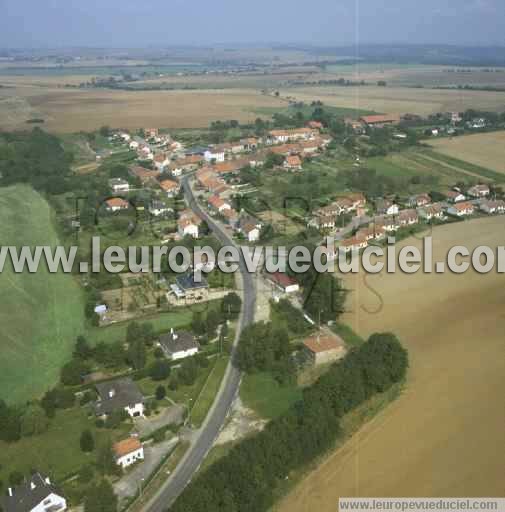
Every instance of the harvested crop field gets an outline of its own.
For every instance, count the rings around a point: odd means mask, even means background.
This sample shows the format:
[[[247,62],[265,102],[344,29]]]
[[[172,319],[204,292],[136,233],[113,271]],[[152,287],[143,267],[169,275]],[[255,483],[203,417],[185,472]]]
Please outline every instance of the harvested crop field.
[[[45,121],[41,126],[50,131],[61,132],[92,131],[104,125],[133,129],[148,126],[170,128],[192,128],[207,127],[211,121],[231,119],[242,121],[254,120],[257,116],[253,109],[268,107],[281,107],[285,105],[283,101],[251,89],[168,91],[117,91],[96,89],[92,90],[80,90],[22,86],[18,87],[0,89],[0,128],[6,129],[27,128],[26,120],[40,118]]]
[[[505,409],[503,405],[503,391],[505,384],[505,349],[503,305],[505,301],[505,276],[494,273],[482,276],[472,272],[465,274],[394,274],[370,276],[365,283],[361,274],[347,280],[347,285],[352,291],[346,321],[360,334],[365,336],[376,331],[392,331],[398,334],[410,352],[411,367],[406,390],[400,398],[367,424],[342,447],[305,478],[277,507],[280,512],[335,511],[339,497],[382,496],[503,496],[503,478],[505,467],[502,448],[505,444]],[[471,221],[438,228],[433,233],[434,261],[442,259],[450,245],[465,244],[471,249],[481,244],[495,247],[503,237],[503,219],[498,217]],[[422,246],[420,241],[411,239],[402,243]]]
[[[446,90],[438,90],[422,88],[382,87],[373,86],[351,87],[329,87],[296,87],[281,90],[282,96],[294,97],[298,101],[309,103],[315,100],[319,100],[329,106],[342,107],[363,110],[370,110],[383,113],[412,113],[422,115],[426,115],[438,112],[455,111],[463,111],[471,108],[490,111],[505,111],[505,92]]]
[[[484,133],[455,137],[451,139],[446,138],[432,141],[429,144],[438,152],[453,158],[464,160],[473,164],[491,169],[501,173],[505,173],[505,130],[500,132]]]

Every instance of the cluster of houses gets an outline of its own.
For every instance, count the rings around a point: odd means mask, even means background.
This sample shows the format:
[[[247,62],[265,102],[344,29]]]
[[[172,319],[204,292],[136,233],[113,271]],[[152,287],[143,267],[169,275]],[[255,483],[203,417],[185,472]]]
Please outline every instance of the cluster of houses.
[[[196,185],[208,194],[208,205],[211,212],[220,215],[236,232],[241,234],[251,243],[259,240],[262,227],[262,223],[256,219],[242,214],[234,210],[230,201],[232,189],[228,182],[246,166],[254,168],[263,166],[269,153],[285,156],[282,168],[289,170],[301,170],[304,158],[317,153],[325,148],[331,140],[329,136],[321,134],[322,124],[316,121],[310,121],[306,127],[283,130],[272,130],[264,138],[250,137],[233,142],[185,150],[181,144],[175,141],[167,134],[160,134],[157,129],[147,128],[143,130],[144,137],[133,136],[123,131],[113,137],[119,139],[137,154],[140,164],[133,165],[130,169],[130,173],[143,186],[157,191],[148,208],[151,215],[158,217],[174,213],[174,209],[170,207],[166,200],[177,196],[180,191],[179,177],[188,172],[196,172]],[[133,206],[123,197],[133,190],[128,180],[121,178],[112,178],[109,182],[112,197],[106,201],[106,209],[113,213],[129,209]],[[198,239],[202,220],[188,211],[183,211],[179,216],[177,223],[177,237],[191,236]],[[140,165],[144,160],[152,162],[148,167]]]
[[[426,222],[441,221],[445,220],[448,215],[461,218],[472,215],[479,211],[488,214],[505,214],[505,201],[490,199],[490,189],[488,185],[480,184],[470,187],[465,194],[458,190],[450,190],[444,193],[445,201],[434,202],[429,194],[425,193],[410,196],[406,202],[401,205],[391,199],[379,198],[374,201],[374,214],[367,226],[362,225],[352,236],[341,241],[340,246],[345,252],[353,252],[367,248],[369,241],[382,239],[389,233],[396,231],[402,228],[415,225],[422,221]],[[339,198],[329,205],[314,211],[314,216],[308,224],[329,231],[334,229],[340,215],[352,212],[358,217],[363,217],[366,200],[361,194],[353,194],[346,197]],[[328,258],[334,260],[337,256],[337,247],[325,248]]]
[[[365,214],[366,199],[364,195],[360,193],[353,193],[337,199],[329,205],[317,209],[314,213],[308,224],[311,226],[321,230],[331,230],[335,229],[338,217],[343,214],[353,213],[355,216],[360,217]]]

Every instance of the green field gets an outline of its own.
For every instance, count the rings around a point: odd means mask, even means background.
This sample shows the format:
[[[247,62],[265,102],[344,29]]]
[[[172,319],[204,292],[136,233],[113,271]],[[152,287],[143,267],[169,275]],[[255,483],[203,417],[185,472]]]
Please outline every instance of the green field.
[[[27,476],[33,468],[51,475],[55,479],[61,481],[76,472],[84,465],[94,463],[96,458],[96,452],[89,454],[83,453],[80,448],[80,437],[83,430],[88,429],[92,431],[97,447],[110,436],[115,440],[123,438],[131,428],[130,422],[124,423],[120,429],[112,431],[104,429],[98,430],[92,421],[87,418],[88,411],[84,408],[75,407],[68,410],[58,410],[56,416],[51,422],[48,430],[41,435],[24,438],[15,443],[9,443],[0,442],[0,480],[7,483],[9,474],[14,471],[19,471]]]
[[[281,386],[269,373],[257,373],[244,375],[240,389],[240,396],[245,406],[251,408],[261,417],[267,419],[273,419],[278,417],[284,413],[293,404],[301,399],[301,389],[296,386],[296,383]]]
[[[84,316],[83,297],[79,286],[72,276],[60,273],[51,275],[44,267],[34,274],[26,272],[16,274],[7,263],[0,277],[0,292],[2,299],[0,310],[0,319],[3,327],[0,342],[2,354],[0,361],[0,398],[10,402],[23,401],[40,395],[58,381],[60,368],[70,356],[76,336],[82,332],[84,327]],[[44,198],[28,186],[18,185],[0,189],[0,238],[2,246],[47,245],[54,246],[58,244],[58,239],[52,223],[52,211]]]

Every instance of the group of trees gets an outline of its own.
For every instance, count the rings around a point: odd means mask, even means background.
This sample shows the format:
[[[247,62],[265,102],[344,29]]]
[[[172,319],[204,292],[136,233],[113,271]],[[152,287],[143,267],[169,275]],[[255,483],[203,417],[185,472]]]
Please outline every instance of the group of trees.
[[[3,185],[10,185],[16,183],[29,183],[37,190],[55,194],[63,193],[69,189],[70,181],[70,164],[74,157],[64,150],[60,141],[57,137],[49,134],[39,128],[35,128],[30,132],[1,133],[0,138],[0,173]]]
[[[248,373],[261,372],[267,371],[272,373],[279,382],[283,382],[293,374],[293,369],[290,364],[290,355],[292,351],[290,344],[288,332],[284,326],[278,326],[271,322],[267,323],[263,322],[259,322],[246,327],[242,333],[235,357],[235,363],[241,370]]]
[[[365,343],[352,351],[341,361],[337,363],[313,385],[304,391],[302,400],[294,405],[287,413],[269,423],[262,432],[239,443],[225,456],[194,479],[171,508],[171,512],[234,512],[238,510],[256,512],[269,510],[273,504],[277,485],[293,471],[306,465],[332,447],[340,434],[340,420],[344,414],[354,409],[376,394],[387,390],[404,379],[408,366],[407,352],[393,334],[375,334]]]

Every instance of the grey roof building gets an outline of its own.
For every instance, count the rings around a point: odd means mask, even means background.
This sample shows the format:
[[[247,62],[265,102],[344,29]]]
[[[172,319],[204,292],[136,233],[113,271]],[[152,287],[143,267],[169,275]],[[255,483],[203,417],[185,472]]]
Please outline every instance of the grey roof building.
[[[196,282],[194,278],[194,273],[187,273],[185,274],[181,274],[176,277],[176,282],[179,288],[184,291],[188,291],[200,289],[207,289],[209,286],[207,281],[202,277],[200,282]]]
[[[179,359],[193,355],[199,351],[199,345],[192,334],[186,331],[175,332],[172,328],[170,332],[159,337],[159,344],[167,358],[174,359]]]
[[[59,490],[52,484],[49,478],[44,476],[39,473],[35,474],[18,486],[13,488],[9,488],[5,496],[0,496],[0,506],[3,512],[31,512],[35,510],[45,510],[49,512],[60,512],[67,509],[66,501]]]
[[[123,378],[115,380],[96,384],[96,388],[99,398],[95,405],[95,411],[97,415],[107,415],[118,410],[126,410],[131,416],[142,415],[144,398],[138,386],[133,382],[131,378]]]

